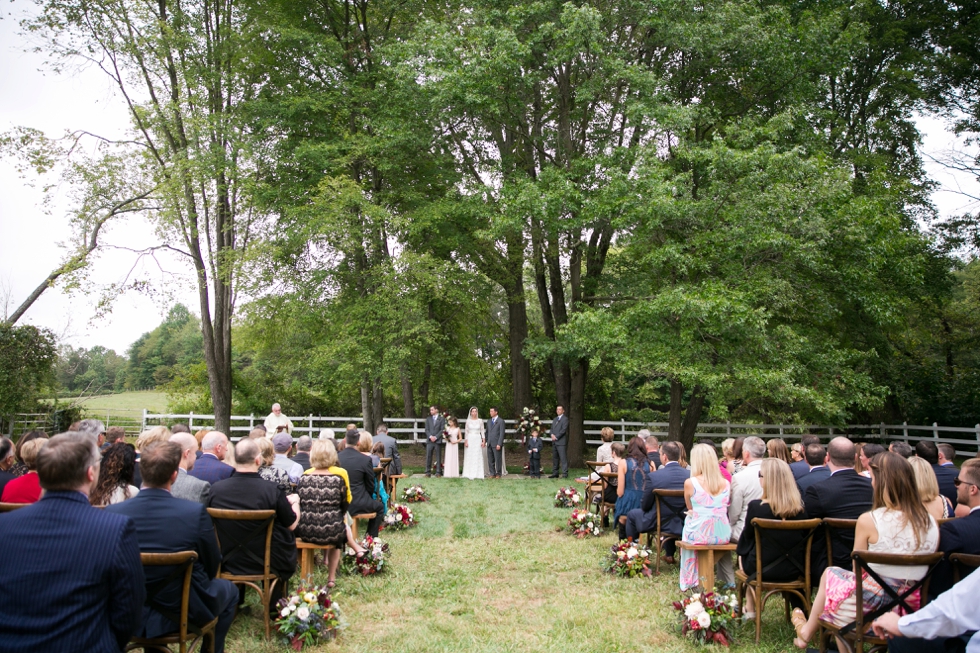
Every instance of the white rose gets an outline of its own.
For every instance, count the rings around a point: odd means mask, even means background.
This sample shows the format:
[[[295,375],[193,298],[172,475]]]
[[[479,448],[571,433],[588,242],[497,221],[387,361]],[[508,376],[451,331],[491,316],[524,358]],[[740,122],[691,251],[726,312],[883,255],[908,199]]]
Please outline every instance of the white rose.
[[[703,605],[698,601],[694,601],[686,606],[685,611],[685,616],[689,618],[695,618],[704,611]]]
[[[632,558],[636,557],[636,556],[638,552],[636,548],[634,547],[630,547],[627,552],[627,557]]]
[[[280,613],[281,617],[286,617],[290,614],[290,610],[288,606],[284,608],[283,608]]]
[[[697,615],[697,621],[702,629],[707,629],[711,624],[711,616],[705,611]]]
[[[650,553],[648,550],[644,550],[641,552],[641,556],[644,557],[648,557]]]
[[[310,615],[310,610],[304,606],[299,608],[296,612],[297,617],[302,621],[306,621]]]
[[[294,606],[298,604],[300,600],[298,596],[294,596],[289,600],[290,605]]]
[[[594,523],[589,521],[587,525],[589,529],[595,528],[594,527]]]
[[[286,607],[291,613],[296,611],[297,609],[296,605],[290,605]]]

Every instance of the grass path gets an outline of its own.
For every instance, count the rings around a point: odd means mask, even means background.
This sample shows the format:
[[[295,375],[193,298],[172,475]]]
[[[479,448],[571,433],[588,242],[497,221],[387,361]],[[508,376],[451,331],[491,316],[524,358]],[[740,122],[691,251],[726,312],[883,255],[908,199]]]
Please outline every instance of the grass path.
[[[425,479],[418,476],[405,480],[423,484],[432,496],[432,502],[412,505],[420,524],[413,530],[381,534],[391,547],[391,568],[384,575],[366,578],[340,576],[334,594],[350,624],[337,641],[319,646],[317,651],[361,653],[399,652],[548,653],[607,653],[617,651],[696,651],[675,629],[676,617],[670,603],[678,596],[676,566],[655,579],[617,579],[601,571],[601,562],[615,536],[578,540],[556,529],[565,524],[569,510],[551,507],[554,493],[561,484],[558,480],[514,478],[501,480]],[[790,651],[791,628],[782,621],[782,603],[772,599],[765,620],[763,645],[755,647],[752,627],[744,628],[736,650]],[[233,627],[226,649],[232,652],[284,651],[285,646],[264,642],[259,618],[239,618]],[[326,573],[319,567],[314,581],[325,582]]]

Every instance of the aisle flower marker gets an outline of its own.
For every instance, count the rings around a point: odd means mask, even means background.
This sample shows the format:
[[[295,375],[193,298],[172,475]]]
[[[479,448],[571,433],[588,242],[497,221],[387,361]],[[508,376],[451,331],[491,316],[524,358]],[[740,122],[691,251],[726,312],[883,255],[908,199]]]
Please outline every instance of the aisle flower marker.
[[[349,575],[358,574],[365,576],[374,575],[382,572],[386,567],[386,559],[389,552],[389,545],[381,540],[368,535],[358,543],[366,550],[360,556],[356,555],[354,549],[346,546],[341,562],[341,570]]]
[[[428,502],[431,498],[423,486],[419,485],[412,485],[404,490],[402,499],[409,503]]]
[[[616,575],[623,577],[652,576],[652,572],[649,566],[650,558],[652,551],[638,542],[634,542],[630,539],[626,539],[613,546],[607,559],[605,570]]]
[[[680,601],[673,603],[673,607],[680,613],[680,629],[682,634],[691,636],[695,643],[702,645],[712,643],[730,646],[732,639],[730,632],[739,617],[738,599],[734,592],[704,592],[696,591]]]
[[[392,505],[390,509],[384,518],[383,524],[385,528],[389,528],[393,530],[399,530],[413,527],[418,524],[412,511],[408,506],[396,503]]]
[[[573,508],[581,505],[582,498],[578,491],[573,487],[562,487],[557,492],[555,496],[555,507]]]
[[[274,622],[278,638],[289,645],[295,650],[300,652],[305,645],[315,645],[319,640],[328,641],[336,637],[338,631],[347,626],[343,622],[339,607],[330,597],[326,588],[301,584],[294,593],[287,598],[280,599],[277,604],[279,615]]]
[[[600,525],[597,520],[598,516],[588,510],[578,509],[574,509],[571,514],[568,523],[571,533],[580,539],[589,536],[599,536],[603,534]]]

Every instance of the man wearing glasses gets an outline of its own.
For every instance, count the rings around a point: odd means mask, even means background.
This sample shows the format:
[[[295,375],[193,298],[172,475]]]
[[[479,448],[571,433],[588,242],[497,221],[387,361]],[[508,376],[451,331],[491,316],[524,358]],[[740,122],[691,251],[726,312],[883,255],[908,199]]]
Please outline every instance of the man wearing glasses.
[[[950,521],[940,526],[940,542],[939,549],[948,555],[953,553],[980,554],[980,486],[980,459],[974,458],[965,462],[954,480],[957,503],[970,508],[970,514]],[[951,588],[953,584],[953,568],[945,558],[937,568],[930,582],[929,593],[933,598]]]

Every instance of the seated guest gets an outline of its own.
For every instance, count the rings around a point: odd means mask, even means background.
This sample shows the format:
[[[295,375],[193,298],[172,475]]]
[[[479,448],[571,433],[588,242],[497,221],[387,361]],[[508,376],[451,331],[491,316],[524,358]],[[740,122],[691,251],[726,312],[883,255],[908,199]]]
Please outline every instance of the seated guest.
[[[744,437],[738,437],[733,441],[732,448],[732,459],[731,464],[726,466],[729,470],[733,478],[742,468],[743,464],[742,460]]]
[[[125,443],[117,443],[104,450],[98,482],[89,496],[93,506],[103,506],[118,503],[136,496],[140,490],[133,484],[135,468],[135,451],[133,447]]]
[[[614,515],[618,527],[620,539],[626,539],[626,522],[629,511],[642,507],[643,494],[647,486],[650,466],[642,440],[638,437],[634,437],[627,446],[625,463],[618,466],[617,487],[617,497]]]
[[[740,471],[733,476],[730,489],[730,502],[727,507],[732,541],[737,543],[745,524],[745,516],[750,502],[763,496],[758,476],[762,460],[766,452],[766,444],[761,438],[754,436],[743,439],[741,451],[743,465]],[[731,556],[722,555],[718,565],[719,577],[725,584],[734,585],[735,579]]]
[[[727,468],[727,465],[721,464],[724,462],[719,459],[719,470],[726,482],[731,483],[732,477]],[[714,441],[708,438],[702,438],[698,440],[698,444],[704,444],[713,448],[716,452],[717,457],[717,449]]]
[[[805,453],[805,461],[810,471],[804,475],[797,478],[797,485],[802,496],[809,487],[830,477],[831,473],[826,464],[827,456],[824,446],[819,444],[811,444],[807,446]]]
[[[371,460],[356,449],[361,434],[355,429],[348,429],[345,438],[347,446],[338,455],[338,465],[347,471],[352,499],[347,511],[351,515],[375,513],[375,517],[368,522],[367,533],[373,537],[377,537],[384,514],[384,505],[374,497],[376,490],[376,478]]]
[[[303,435],[298,438],[296,442],[296,453],[293,458],[293,462],[301,466],[304,472],[311,468],[310,457],[310,453],[313,442],[311,437],[307,435]]]
[[[659,440],[647,429],[642,429],[638,432],[638,436],[642,438],[647,451],[647,456],[651,466],[651,471],[658,469],[662,464],[659,448]]]
[[[939,550],[943,551],[947,557],[938,566],[931,580],[929,590],[930,596],[937,596],[953,585],[953,569],[947,558],[952,553],[980,554],[980,459],[975,458],[966,461],[958,472],[956,483],[958,504],[965,507],[968,511],[966,515],[943,524],[940,528],[940,541]]]
[[[386,475],[398,475],[402,474],[402,465],[397,440],[388,434],[388,426],[382,422],[376,428],[375,443],[381,443],[384,448],[384,454],[380,457],[392,459],[386,471]],[[334,435],[331,429],[329,439],[333,439]],[[321,430],[320,438],[326,437]]]
[[[323,545],[332,545],[338,548],[326,551],[328,570],[328,588],[334,587],[342,550],[346,543],[359,554],[363,549],[353,538],[344,518],[349,502],[349,495],[345,478],[330,471],[337,468],[337,455],[332,440],[319,440],[312,445],[311,456],[312,468],[302,476],[297,486],[297,492],[300,498],[300,521],[295,532],[302,541]]]
[[[247,437],[250,439],[267,439],[267,432],[264,427],[253,427],[250,431]]]
[[[888,649],[889,653],[976,653],[980,648],[980,613],[975,608],[976,598],[980,592],[980,569],[974,571],[954,586],[917,612],[901,616],[896,612],[888,612],[874,620],[873,629],[876,635],[889,640]]]
[[[105,435],[105,443],[101,448],[104,452],[110,445],[125,441],[125,428],[121,426],[112,426],[107,428]]]
[[[784,440],[780,438],[772,438],[767,443],[767,449],[768,457],[783,460],[788,465],[793,462],[789,452],[789,449]]]
[[[876,455],[885,451],[884,447],[878,444],[872,443],[866,443],[856,446],[856,457],[855,470],[862,476],[870,479],[870,472],[869,467],[870,463],[870,459]]]
[[[286,494],[290,493],[292,489],[292,484],[288,473],[283,469],[275,465],[275,456],[273,443],[267,438],[261,438],[254,440],[259,448],[262,463],[258,470],[260,477],[277,485]]]
[[[888,450],[897,454],[907,459],[916,453],[914,450],[908,443],[899,441],[897,442],[893,442],[889,445]]]
[[[217,431],[210,431],[204,435],[201,441],[202,454],[196,463],[193,469],[188,472],[191,476],[210,483],[212,487],[219,481],[229,478],[235,470],[232,466],[223,462],[228,449],[228,439],[226,435]]]
[[[853,468],[855,445],[843,436],[832,439],[828,446],[827,463],[831,476],[825,480],[811,485],[802,496],[809,518],[856,519],[872,508],[872,482],[856,473]],[[829,563],[824,531],[820,528],[814,536],[811,552],[811,569],[814,577],[819,577],[827,566],[832,565],[849,569],[851,565],[850,555],[854,544],[853,534],[848,531],[835,532],[832,542],[832,550]]]
[[[655,490],[683,490],[686,482],[691,476],[690,470],[681,467],[677,461],[680,451],[678,443],[669,441],[660,447],[663,466],[649,475],[647,487],[643,495],[641,507],[630,511],[627,515],[626,536],[638,542],[640,533],[650,532],[656,530],[656,504],[658,500]],[[661,503],[661,532],[680,538],[683,534],[685,501],[682,497],[658,499]],[[667,537],[661,544],[667,564],[673,564],[676,547],[675,540]]]
[[[739,538],[736,551],[740,568],[750,579],[754,579],[757,569],[756,528],[752,519],[802,520],[807,518],[801,497],[789,466],[779,459],[767,458],[761,463],[759,477],[763,492],[762,498],[750,501],[746,514],[745,526]],[[807,531],[786,531],[770,530],[765,533],[773,545],[764,549],[762,558],[763,579],[768,582],[791,582],[802,576],[800,569],[805,566],[805,547],[796,551],[799,567],[783,557],[783,551],[790,551],[806,539]],[[752,592],[747,592],[743,613],[748,619],[755,616],[754,596]],[[766,567],[778,561],[770,570]]]
[[[734,475],[734,460],[733,447],[735,442],[735,438],[726,438],[721,442],[722,458],[720,461],[720,465],[724,467],[730,476]]]
[[[93,419],[84,419],[79,422],[77,429],[71,429],[78,432],[90,434],[96,438],[98,446],[102,448],[105,443],[106,428],[104,424],[101,420]]]
[[[730,484],[721,476],[714,448],[704,444],[697,444],[692,448],[691,477],[684,482],[684,497],[688,512],[684,525],[682,538],[684,542],[695,544],[718,544],[730,542],[731,530],[728,518],[728,507],[730,495]],[[682,591],[699,585],[700,579],[696,552],[683,549],[681,553],[680,586]]]
[[[369,458],[373,467],[375,468],[380,466],[380,457],[372,453],[373,443],[373,439],[369,432],[362,430],[359,433],[359,437],[357,445],[357,450]]]
[[[954,481],[957,477],[957,472],[955,468],[950,466],[944,467],[939,465],[939,454],[937,444],[927,441],[921,441],[916,444],[915,451],[917,456],[924,459],[932,468],[935,474],[939,488],[939,492],[949,500],[951,504],[955,505],[957,498],[957,494]]]
[[[235,474],[231,477],[214,483],[211,488],[211,497],[208,507],[231,510],[276,510],[271,549],[271,572],[279,576],[279,582],[275,585],[270,603],[270,614],[277,614],[276,604],[281,597],[282,589],[296,569],[297,554],[293,532],[299,521],[299,497],[295,494],[286,495],[275,484],[261,478],[257,472],[262,461],[256,440],[242,439],[236,444],[234,452]],[[247,549],[254,555],[237,555],[227,557],[222,563],[223,571],[242,575],[262,573],[262,562],[265,549],[265,537],[250,539]],[[255,529],[254,523],[243,521],[218,520],[216,527],[219,542],[240,542],[248,537]],[[240,586],[238,605],[244,604],[245,586]]]
[[[290,459],[287,454],[291,451],[293,442],[291,436],[284,432],[280,432],[272,437],[272,442],[275,452],[274,466],[285,471],[288,475],[290,482],[295,484],[304,471],[302,466]]]
[[[941,443],[937,445],[939,466],[944,467],[955,468],[955,450],[952,445],[945,443]]]
[[[334,430],[329,428],[325,428],[320,430],[318,437],[318,439],[325,439],[336,440],[336,435]]]
[[[210,429],[202,429],[194,433],[194,436],[198,443],[198,450],[196,456],[199,460],[203,454],[203,440],[206,435],[210,432]]]
[[[940,494],[936,477],[932,467],[924,459],[914,456],[908,459],[913,469],[919,494],[923,504],[927,511],[936,520],[953,517],[954,507],[945,496]]]
[[[15,457],[16,461],[7,471],[12,474],[15,478],[22,476],[29,471],[21,456],[21,450],[24,445],[35,439],[41,439],[48,440],[48,435],[44,431],[36,430],[32,430],[23,435],[16,443],[15,452]]]
[[[875,456],[871,461],[873,492],[873,509],[858,518],[853,547],[855,551],[907,554],[935,553],[939,542],[939,530],[935,521],[924,508],[919,498],[911,465],[899,455],[887,452]],[[794,609],[792,621],[796,630],[794,645],[803,650],[818,629],[820,620],[840,626],[851,622],[856,610],[873,611],[888,601],[888,594],[870,574],[863,577],[863,595],[859,606],[855,595],[856,583],[854,569],[830,566],[821,574],[819,587],[808,618],[799,608]],[[926,574],[929,567],[893,567],[888,565],[870,564],[871,568],[896,592],[900,593]],[[917,609],[920,598],[917,590],[907,601],[912,608]]]
[[[614,438],[614,432],[612,428],[608,427],[603,427],[600,432],[600,437],[603,443],[598,447],[595,460],[600,463],[608,463],[612,462],[612,442]],[[600,468],[600,471],[607,471],[606,469]]]
[[[804,460],[804,446],[800,443],[793,443],[790,447],[790,455],[793,461],[791,465],[799,462]]]
[[[134,474],[134,482],[137,487],[141,486],[141,473],[139,465],[139,459],[142,449],[154,442],[168,442],[171,435],[169,428],[164,425],[158,425],[145,430],[138,435],[135,445],[136,457],[136,462]]]
[[[338,465],[338,461],[334,463],[326,468],[330,473],[339,476],[344,480],[346,491],[347,503],[350,504],[352,500],[352,496],[349,477],[347,471]],[[334,446],[334,451],[339,454],[336,448],[336,443],[331,436],[329,439]],[[313,473],[315,467],[311,466],[311,469],[304,472],[304,475]]]
[[[139,629],[145,597],[144,577],[136,531],[130,518],[91,507],[87,496],[99,474],[100,454],[94,436],[71,432],[55,436],[37,451],[37,475],[46,494],[36,504],[0,515],[0,626],[0,653],[59,651],[119,653]]]
[[[0,501],[8,503],[34,503],[40,499],[42,487],[36,469],[36,463],[38,454],[48,442],[48,438],[35,438],[24,444],[20,449],[20,458],[27,470],[25,474],[7,482],[0,497]]]
[[[151,443],[143,448],[141,455],[143,485],[139,495],[129,501],[107,507],[105,512],[128,516],[135,526],[140,550],[147,553],[169,553],[192,550],[199,555],[193,566],[188,615],[189,625],[201,627],[218,617],[215,633],[215,653],[222,653],[227,633],[234,618],[238,595],[235,585],[229,581],[215,578],[221,558],[212,522],[203,504],[175,498],[170,491],[172,484],[177,478],[183,451],[177,441]],[[174,567],[145,567],[144,571],[148,585],[164,584],[151,604],[144,605],[141,631],[137,635],[148,638],[160,637],[179,631],[179,624],[158,611],[171,615],[180,615],[183,574],[167,582]],[[179,432],[175,437],[185,436],[197,442],[189,433]]]
[[[2,492],[7,482],[16,478],[8,470],[13,466],[16,461],[14,443],[8,438],[0,438],[0,496],[2,496]]]
[[[170,428],[171,434],[185,433],[189,434],[191,433],[190,429],[188,425],[183,423],[174,423]]]
[[[181,448],[182,453],[177,478],[171,486],[170,491],[173,497],[197,502],[206,506],[210,497],[210,483],[191,476],[188,472],[193,469],[197,461],[198,444],[196,438],[188,432],[177,432],[171,436],[170,441],[178,444]]]
[[[601,501],[604,504],[615,504],[618,499],[618,471],[620,466],[625,464],[626,448],[626,444],[619,442],[615,442],[610,445],[611,460],[605,467],[607,473],[616,474],[616,477],[605,479]],[[609,528],[609,506],[602,505],[600,511],[602,515],[602,522],[603,528]]]
[[[808,434],[801,437],[801,447],[799,460],[790,464],[790,468],[797,482],[803,477],[809,474],[811,467],[806,458],[806,450],[812,444],[820,445],[820,439],[817,435]]]

